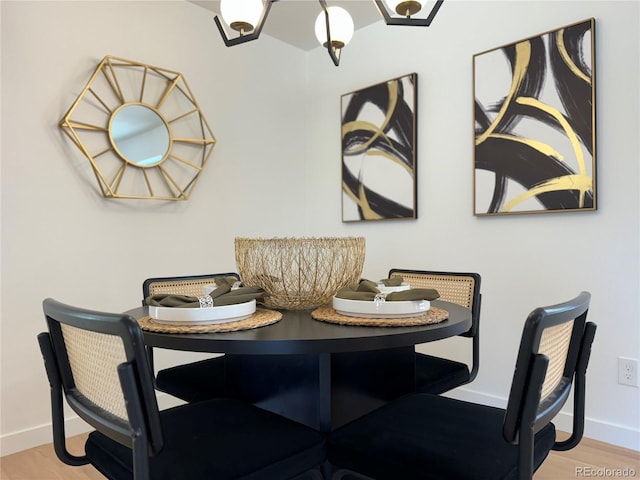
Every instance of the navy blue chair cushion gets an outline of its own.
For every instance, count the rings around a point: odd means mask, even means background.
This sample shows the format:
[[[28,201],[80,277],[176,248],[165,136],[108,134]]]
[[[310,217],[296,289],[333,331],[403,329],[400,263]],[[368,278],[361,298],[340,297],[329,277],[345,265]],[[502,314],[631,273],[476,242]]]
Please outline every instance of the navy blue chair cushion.
[[[325,457],[324,436],[312,429],[251,405],[228,399],[214,399],[209,401],[175,407],[160,412],[164,443],[164,447],[158,455],[150,458],[150,478],[154,480],[237,479],[271,479],[290,478],[308,470],[310,465],[320,465]],[[132,450],[97,432],[89,434],[85,447],[86,453],[90,461],[102,474],[111,479],[133,479]]]
[[[420,393],[440,394],[467,383],[470,381],[470,372],[468,366],[464,363],[459,362],[439,357],[436,357],[416,352],[416,361],[415,365],[416,379],[416,391]]]
[[[224,396],[224,377],[225,373],[224,356],[213,358],[160,370],[156,378],[156,389],[169,394],[188,402],[196,402]]]
[[[328,458],[331,464],[367,475],[378,480],[389,479],[453,480],[464,479],[501,480],[518,479],[518,446],[506,443],[502,435],[504,410],[427,394],[415,394],[404,397],[346,425],[330,435],[328,441]],[[555,440],[555,427],[550,423],[537,434],[534,456],[534,468],[538,468],[548,454]]]

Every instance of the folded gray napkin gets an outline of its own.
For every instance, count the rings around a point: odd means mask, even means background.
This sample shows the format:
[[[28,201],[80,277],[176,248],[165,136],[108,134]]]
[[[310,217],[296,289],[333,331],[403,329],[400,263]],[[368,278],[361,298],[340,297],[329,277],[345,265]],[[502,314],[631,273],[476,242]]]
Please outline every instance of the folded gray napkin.
[[[257,287],[245,287],[241,286],[235,289],[231,288],[239,281],[234,277],[220,277],[215,279],[217,287],[208,296],[212,299],[212,303],[208,301],[207,295],[203,295],[199,297],[171,294],[157,294],[151,295],[145,299],[145,303],[150,306],[189,308],[201,308],[204,306],[219,306],[237,304],[243,303],[266,296],[266,292],[261,288]]]
[[[380,291],[377,287],[377,283],[364,279],[357,284],[344,287],[337,292],[335,296],[339,298],[354,300],[374,301],[377,295],[382,295]],[[434,300],[440,296],[436,289],[416,288],[407,290],[389,293],[383,298],[387,301],[399,301]]]
[[[384,286],[388,287],[401,286],[404,281],[403,277],[399,276],[394,277],[385,279],[381,279],[378,283],[382,283]]]

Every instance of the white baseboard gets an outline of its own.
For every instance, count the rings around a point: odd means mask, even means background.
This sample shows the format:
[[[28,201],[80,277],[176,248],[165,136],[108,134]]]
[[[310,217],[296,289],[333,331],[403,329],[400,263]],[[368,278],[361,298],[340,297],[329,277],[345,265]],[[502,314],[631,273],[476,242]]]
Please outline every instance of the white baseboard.
[[[584,436],[589,438],[640,452],[640,430],[627,426],[614,424],[587,416],[585,419],[585,425]],[[507,399],[489,395],[468,389],[464,388],[459,388],[446,394],[446,396],[466,401],[502,408],[506,407]],[[569,432],[571,431],[573,418],[571,414],[563,411],[553,421],[558,430]]]
[[[633,450],[640,451],[640,430],[587,417],[585,421],[585,436],[597,440]],[[52,424],[48,423],[36,427],[0,436],[0,457],[52,442]],[[446,394],[450,397],[502,408],[506,407],[506,398],[496,397],[467,389],[461,388]],[[67,419],[65,425],[67,436],[72,436],[87,432],[91,429],[85,422],[75,415]],[[168,408],[184,403],[168,394],[159,393],[157,397],[160,409]],[[559,430],[571,432],[572,418],[570,414],[562,412],[554,422]]]
[[[20,431],[2,435],[0,438],[0,456],[10,455],[10,454],[52,442],[52,428],[51,423],[41,425]],[[90,431],[91,427],[76,415],[65,420],[65,432],[67,437],[81,434]],[[158,393],[157,397],[159,408],[162,409],[169,408],[184,403],[172,396],[162,393]]]
[[[24,450],[52,442],[52,428],[51,423],[41,425],[20,431],[2,435],[0,438],[0,456],[9,455]],[[66,419],[65,424],[65,430],[66,436],[74,436],[88,431],[92,428],[78,417],[74,416],[75,417]]]

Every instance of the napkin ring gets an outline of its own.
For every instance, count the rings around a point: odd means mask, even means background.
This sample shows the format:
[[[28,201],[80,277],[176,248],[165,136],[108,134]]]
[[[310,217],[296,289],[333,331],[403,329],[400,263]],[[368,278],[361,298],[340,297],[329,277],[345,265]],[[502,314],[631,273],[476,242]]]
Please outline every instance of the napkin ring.
[[[199,296],[198,299],[200,304],[200,308],[210,308],[214,307],[214,303],[213,298],[209,295],[205,295],[203,296]]]
[[[379,306],[386,301],[386,297],[387,295],[388,294],[380,292],[382,293],[377,293],[374,298],[374,302],[376,306]]]

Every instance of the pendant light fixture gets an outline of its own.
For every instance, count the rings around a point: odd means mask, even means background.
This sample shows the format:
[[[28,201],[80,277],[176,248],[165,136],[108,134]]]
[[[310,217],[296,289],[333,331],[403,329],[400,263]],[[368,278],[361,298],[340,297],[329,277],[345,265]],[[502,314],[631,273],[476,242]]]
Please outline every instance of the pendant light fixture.
[[[238,32],[239,36],[232,38],[229,37],[218,16],[215,16],[214,20],[226,46],[228,47],[254,40],[258,38],[260,34],[272,4],[275,0],[265,0],[263,5],[262,0],[221,0],[220,5],[221,15],[225,23],[234,31]]]
[[[373,0],[387,25],[416,26],[429,26],[440,8],[444,0],[437,0],[430,12],[425,18],[411,18],[421,11],[428,1],[422,0]],[[388,8],[393,12],[390,15]]]
[[[226,46],[229,47],[257,39],[260,34],[272,4],[279,0],[220,0],[220,7],[222,19],[230,29],[238,32],[238,36],[230,38],[219,17],[215,16],[214,20]],[[322,10],[315,21],[315,30],[316,36],[321,45],[326,48],[334,64],[338,67],[340,60],[341,52],[351,39],[354,32],[354,23],[349,13],[343,8],[335,6],[327,7],[326,0],[319,0]],[[437,0],[429,13],[426,17],[415,17],[424,7],[428,0],[373,0],[375,4],[387,25],[422,26],[429,26],[440,8],[444,0]]]
[[[354,24],[351,16],[345,9],[335,6],[327,7],[325,0],[319,0],[323,10],[318,16],[315,23],[315,31],[316,37],[322,46],[326,48],[334,64],[338,67],[342,48],[347,45],[353,36],[354,30]]]

